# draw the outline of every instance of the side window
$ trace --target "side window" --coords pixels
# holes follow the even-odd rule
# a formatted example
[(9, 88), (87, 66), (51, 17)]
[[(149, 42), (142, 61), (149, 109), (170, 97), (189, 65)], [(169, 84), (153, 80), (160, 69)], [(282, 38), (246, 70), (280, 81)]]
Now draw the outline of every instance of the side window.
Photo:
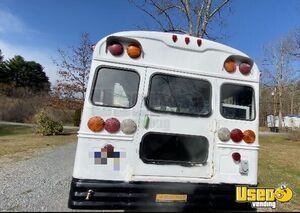
[(230, 119), (247, 120), (251, 120), (255, 119), (255, 101), (254, 92), (252, 87), (240, 85), (230, 84), (223, 84), (221, 87), (221, 113), (223, 117)]
[(139, 77), (138, 73), (132, 71), (115, 69), (111, 68), (100, 68), (97, 72), (94, 86), (92, 96), (92, 100), (93, 104), (101, 106), (119, 107), (124, 108), (129, 108), (133, 107), (136, 103), (138, 94), (139, 81)]

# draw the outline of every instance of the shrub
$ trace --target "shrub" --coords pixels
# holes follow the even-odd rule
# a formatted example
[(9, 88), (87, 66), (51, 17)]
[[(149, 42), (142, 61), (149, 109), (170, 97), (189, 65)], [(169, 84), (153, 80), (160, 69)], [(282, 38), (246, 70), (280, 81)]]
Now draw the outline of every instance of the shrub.
[(73, 116), (73, 125), (75, 126), (79, 126), (80, 125), (81, 117), (82, 109), (80, 108), (78, 109), (76, 109)]
[(37, 124), (36, 129), (36, 133), (38, 133), (44, 135), (55, 135), (60, 133), (63, 132), (63, 126), (61, 122), (57, 122), (53, 120), (44, 112), (40, 112), (35, 116), (36, 124)]

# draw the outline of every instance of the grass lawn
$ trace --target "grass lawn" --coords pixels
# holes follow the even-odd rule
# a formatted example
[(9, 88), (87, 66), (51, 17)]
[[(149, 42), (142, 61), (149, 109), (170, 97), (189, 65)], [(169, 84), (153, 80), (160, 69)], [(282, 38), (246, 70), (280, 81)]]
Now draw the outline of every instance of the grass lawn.
[[(33, 152), (37, 149), (44, 148), (51, 148), (69, 143), (73, 143), (77, 141), (76, 132), (77, 130), (71, 129), (73, 130), (63, 130), (65, 131), (63, 135), (48, 136), (44, 136), (38, 135), (34, 133), (34, 128), (25, 126), (20, 126), (0, 125), (0, 157), (4, 156), (14, 160), (19, 160), (29, 158)], [(19, 154), (22, 153), (22, 155)]]
[(276, 211), (300, 211), (300, 141), (294, 141), (290, 140), (285, 136), (276, 136), (270, 135), (268, 136), (260, 136), (259, 170), (258, 179), (259, 186), (264, 187), (278, 187), (281, 183), (285, 183), (293, 189), (294, 195), (291, 202), (287, 204), (279, 204)]

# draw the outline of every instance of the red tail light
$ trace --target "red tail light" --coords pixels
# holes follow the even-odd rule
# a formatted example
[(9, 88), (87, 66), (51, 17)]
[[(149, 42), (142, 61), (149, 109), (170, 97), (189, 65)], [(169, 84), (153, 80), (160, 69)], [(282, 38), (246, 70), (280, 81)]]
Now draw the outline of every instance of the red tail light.
[(110, 118), (106, 120), (105, 123), (105, 130), (111, 133), (115, 133), (115, 132), (119, 131), (120, 127), (120, 123), (118, 119), (114, 118)]
[(250, 64), (245, 63), (241, 63), (239, 66), (239, 69), (242, 74), (246, 75), (250, 73), (251, 69), (252, 68)]
[(235, 142), (240, 142), (243, 138), (243, 132), (239, 129), (233, 129), (230, 134), (230, 138)]
[(241, 158), (241, 157), (240, 153), (235, 152), (235, 153), (232, 154), (232, 157), (234, 161), (239, 162)]
[(122, 45), (119, 43), (112, 43), (114, 44), (110, 44), (108, 47), (108, 49), (112, 55), (117, 56), (121, 55), (122, 54), (124, 50)]

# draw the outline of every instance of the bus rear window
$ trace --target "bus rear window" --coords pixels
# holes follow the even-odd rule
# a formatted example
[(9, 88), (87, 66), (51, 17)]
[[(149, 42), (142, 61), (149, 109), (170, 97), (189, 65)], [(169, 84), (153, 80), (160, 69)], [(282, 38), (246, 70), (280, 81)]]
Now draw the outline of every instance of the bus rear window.
[(145, 135), (142, 140), (140, 150), (140, 157), (145, 163), (156, 164), (178, 164), (186, 166), (191, 166), (195, 164), (205, 164), (208, 158), (208, 154), (209, 144), (207, 138), (202, 136), (182, 135), (175, 134), (157, 133), (152, 132)]
[(139, 84), (139, 77), (138, 73), (131, 71), (125, 70), (121, 70), (109, 68), (102, 68), (98, 70), (94, 86), (94, 89), (92, 97), (92, 101), (95, 105), (116, 107), (127, 108), (131, 108), (136, 104)]
[(202, 116), (206, 116), (210, 114), (211, 104), (211, 84), (207, 81), (198, 79), (175, 76), (168, 75), (164, 74), (155, 74), (151, 79), (148, 99), (147, 104), (148, 108), (155, 111), (191, 115)]
[(222, 116), (229, 119), (248, 120), (253, 120), (255, 117), (255, 101), (253, 87), (231, 84), (223, 84), (221, 87), (221, 112)]

